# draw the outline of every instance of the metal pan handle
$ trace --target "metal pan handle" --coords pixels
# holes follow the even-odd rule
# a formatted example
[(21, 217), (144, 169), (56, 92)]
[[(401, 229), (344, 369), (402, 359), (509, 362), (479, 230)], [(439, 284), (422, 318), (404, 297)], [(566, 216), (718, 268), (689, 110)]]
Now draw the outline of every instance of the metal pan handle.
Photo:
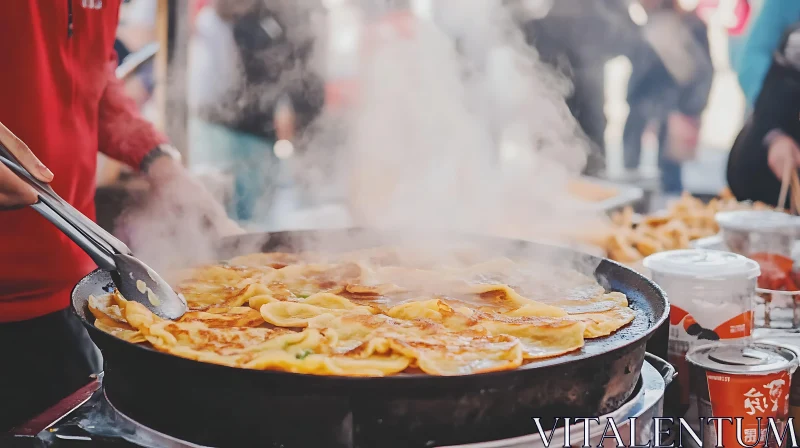
[(645, 358), (653, 367), (657, 369), (662, 376), (665, 382), (665, 386), (669, 386), (672, 381), (677, 377), (677, 372), (675, 368), (668, 362), (659, 357), (654, 355), (650, 353), (645, 353)]
[[(0, 442), (7, 442), (11, 446), (39, 446), (30, 439), (35, 438), (38, 434), (50, 428), (57, 423), (63, 418), (90, 400), (92, 396), (102, 385), (101, 379), (95, 377), (92, 381), (71, 395), (64, 398), (41, 414), (25, 423), (10, 430), (6, 436), (8, 440), (4, 439), (0, 434)], [(0, 443), (3, 447), (7, 445)]]

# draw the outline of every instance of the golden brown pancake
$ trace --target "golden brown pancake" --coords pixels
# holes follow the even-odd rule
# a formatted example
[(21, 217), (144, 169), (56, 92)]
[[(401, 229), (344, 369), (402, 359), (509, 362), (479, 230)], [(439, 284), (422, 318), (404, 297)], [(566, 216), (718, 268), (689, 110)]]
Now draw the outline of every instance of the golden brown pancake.
[(636, 318), (623, 293), (608, 293), (592, 278), (574, 271), (501, 258), (476, 263), (477, 252), (466, 251), (437, 260), (433, 252), (414, 257), (413, 251), (382, 248), (335, 256), (316, 254), (250, 254), (220, 264), (203, 266), (182, 272), (174, 288), (186, 298), (190, 310), (176, 322), (161, 320), (141, 304), (126, 301), (117, 293), (90, 298), (89, 307), (98, 328), (132, 343), (149, 343), (157, 350), (200, 361), (250, 369), (279, 370), (320, 375), (383, 376), (405, 371), (441, 375), (459, 375), (513, 369), (533, 360), (558, 356), (581, 349), (585, 340), (609, 335)]

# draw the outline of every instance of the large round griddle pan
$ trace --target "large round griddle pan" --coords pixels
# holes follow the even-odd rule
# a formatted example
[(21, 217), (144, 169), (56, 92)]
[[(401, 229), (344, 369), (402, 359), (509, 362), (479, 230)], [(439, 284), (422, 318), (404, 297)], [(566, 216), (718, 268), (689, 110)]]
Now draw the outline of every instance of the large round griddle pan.
[[(493, 256), (538, 256), (570, 266), (578, 260), (582, 266), (593, 266), (593, 275), (607, 290), (625, 293), (637, 316), (632, 323), (606, 338), (587, 340), (584, 348), (578, 352), (525, 365), (517, 370), (452, 377), (441, 377), (413, 374), (376, 378), (322, 376), (232, 368), (180, 358), (121, 340), (96, 329), (87, 306), (88, 295), (100, 295), (114, 288), (109, 274), (94, 270), (77, 284), (72, 293), (72, 306), (105, 357), (105, 391), (116, 408), (150, 428), (202, 445), (220, 447), (414, 447), (451, 445), (507, 438), (535, 432), (534, 418), (601, 416), (619, 407), (633, 391), (642, 367), (647, 341), (665, 321), (669, 311), (664, 292), (646, 278), (615, 262), (593, 258), (564, 249), (527, 242), (492, 238), (474, 238), (496, 251)], [(226, 240), (220, 249), (220, 259), (256, 251), (294, 251), (304, 249), (301, 243), (312, 239), (331, 251), (339, 244), (351, 250), (354, 240), (365, 247), (389, 243), (395, 236), (387, 232), (350, 229), (342, 230), (283, 232), (243, 236)]]

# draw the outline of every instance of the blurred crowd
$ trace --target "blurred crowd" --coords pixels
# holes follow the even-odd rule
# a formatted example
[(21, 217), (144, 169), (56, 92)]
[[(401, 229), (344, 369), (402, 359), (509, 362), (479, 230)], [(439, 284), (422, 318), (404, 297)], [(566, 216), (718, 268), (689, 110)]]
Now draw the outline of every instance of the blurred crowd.
[[(800, 2), (793, 0), (504, 0), (514, 13), (528, 44), (548, 63), (573, 82), (567, 105), (592, 147), (584, 175), (607, 176), (607, 63), (624, 56), (632, 65), (625, 100), (629, 109), (621, 138), (624, 170), (635, 177), (642, 163), (643, 141), (656, 141), (660, 194), (676, 195), (685, 190), (682, 166), (699, 155), (701, 131), (719, 61), (713, 58), (708, 29), (715, 27), (723, 29), (727, 50), (725, 66), (737, 74), (741, 91), (728, 94), (745, 96), (746, 108), (744, 118), (731, 111), (732, 119), (746, 122), (732, 146), (727, 171), (728, 183), (738, 198), (775, 202), (786, 163), (800, 165), (795, 91), (796, 67), (800, 67), (796, 29), (800, 16)], [(426, 12), (435, 7), (435, 1), (275, 0), (192, 0), (189, 9), (191, 36), (187, 71), (189, 90), (189, 160), (193, 170), (212, 168), (229, 174), (234, 189), (229, 214), (240, 221), (262, 219), (278, 190), (289, 183), (288, 165), (296, 149), (302, 149), (303, 134), (324, 109), (342, 105), (343, 97), (341, 66), (318, 61), (320, 55), (342, 60), (341, 53), (331, 56), (331, 47), (320, 51), (314, 37), (328, 27), (332, 42), (358, 49), (357, 34), (348, 29), (357, 21), (347, 22), (337, 9), (355, 5), (367, 21), (426, 19)], [(121, 60), (155, 40), (156, 0), (130, 0), (123, 11), (118, 36), (118, 51)], [(146, 66), (128, 82), (129, 91), (146, 111), (155, 86), (151, 66)], [(105, 166), (104, 180), (112, 181), (119, 173)], [(547, 8), (524, 8), (533, 3), (548, 4)], [(330, 20), (340, 16), (338, 25)]]

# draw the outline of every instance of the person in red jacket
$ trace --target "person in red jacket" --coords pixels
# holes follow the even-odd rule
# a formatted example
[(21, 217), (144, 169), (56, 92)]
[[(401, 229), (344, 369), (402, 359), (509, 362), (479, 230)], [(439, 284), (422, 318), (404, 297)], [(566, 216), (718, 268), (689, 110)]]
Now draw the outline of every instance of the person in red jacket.
[[(163, 194), (179, 203), (205, 208), (199, 216), (219, 226), (231, 225), (223, 210), (199, 184), (187, 174), (165, 137), (139, 116), (135, 103), (125, 95), (122, 83), (115, 76), (116, 56), (113, 49), (121, 0), (17, 0), (0, 2), (0, 27), (7, 38), (0, 39), (0, 124), (0, 139), (37, 178), (50, 183), (57, 193), (87, 216), (94, 218), (95, 175), (98, 151), (144, 172), (151, 182), (155, 195)], [(0, 246), (0, 433), (34, 416), (89, 381), (89, 376), (102, 370), (100, 354), (68, 307), (71, 287), (97, 266), (77, 246), (28, 206), (38, 199), (31, 188), (0, 163), (0, 210)]]

